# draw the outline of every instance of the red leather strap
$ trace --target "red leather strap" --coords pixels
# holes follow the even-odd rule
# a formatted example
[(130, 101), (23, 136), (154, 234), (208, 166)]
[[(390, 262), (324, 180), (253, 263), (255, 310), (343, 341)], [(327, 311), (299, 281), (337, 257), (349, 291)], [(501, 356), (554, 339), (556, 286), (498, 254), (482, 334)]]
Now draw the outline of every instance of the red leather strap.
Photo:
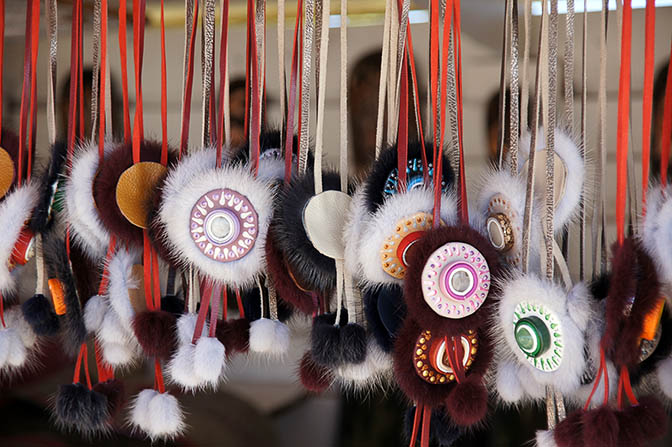
[[(397, 144), (397, 168), (399, 181), (398, 186), (400, 192), (406, 191), (407, 181), (406, 174), (408, 158), (408, 76), (407, 55), (405, 51), (402, 58), (399, 113)], [(420, 152), (425, 153), (424, 150)]]
[(32, 169), (32, 159), (35, 149), (36, 117), (37, 78), (37, 60), (39, 44), (40, 12), (40, 0), (32, 0), (31, 9), (32, 9), (31, 42), (31, 57), (30, 80), (30, 106), (28, 130), (28, 146), (26, 179), (30, 180)]
[(33, 20), (32, 22), (33, 9), (28, 5), (26, 12), (25, 39), (24, 56), (24, 67), (20, 108), (19, 139), (18, 179), (18, 183), (21, 184), (23, 180), (25, 144), (26, 144), (26, 130), (28, 114), (28, 109), (30, 97), (29, 92), (31, 69), (31, 51), (32, 31)]
[(455, 40), (456, 49), (454, 54), (456, 71), (458, 130), (459, 152), (459, 190), (460, 202), (458, 210), (460, 218), (463, 224), (467, 224), (469, 220), (468, 211), (468, 206), (464, 154), (463, 133), (463, 111), (462, 88), (461, 51), (461, 23), (460, 0), (454, 0)]
[(187, 69), (183, 104), (181, 130), (179, 157), (181, 158), (183, 152), (186, 152), (188, 145), (189, 127), (191, 111), (191, 101), (193, 84), (194, 64), (194, 52), (196, 36), (196, 31), (198, 23), (198, 0), (194, 0), (193, 24), (191, 34), (189, 37), (188, 48)]
[(161, 310), (161, 297), (160, 280), (159, 265), (157, 251), (151, 246), (152, 272), (153, 289), (154, 297), (154, 310)]
[(604, 349), (600, 346), (600, 362), (598, 370), (596, 376), (594, 380), (594, 384), (590, 394), (584, 406), (584, 411), (588, 410), (588, 409), (602, 377), (604, 375), (605, 386), (604, 387), (604, 398), (603, 403), (605, 404), (608, 402), (609, 390), (608, 371), (607, 371), (605, 354)]
[[(425, 140), (421, 114), (420, 99), (420, 94), (418, 85), (412, 39), (410, 21), (407, 25), (407, 56), (409, 60), (411, 69), (411, 78), (413, 83), (414, 95), (414, 103), (417, 122), (418, 139), (424, 147)], [(421, 150), (421, 154), (423, 166), (424, 185), (430, 185), (429, 173), (427, 156), (425, 150)], [(401, 0), (399, 0), (400, 10), (401, 8)]]
[(92, 385), (89, 368), (88, 361), (88, 351), (86, 343), (82, 343), (76, 363), (74, 375), (73, 379), (73, 383), (76, 384), (80, 382), (81, 368), (82, 364), (84, 365), (85, 375), (87, 385), (90, 391), (92, 389)]
[(654, 61), (655, 57), (654, 51), (655, 47), (655, 0), (647, 0), (646, 4), (645, 23), (645, 46), (644, 69), (643, 103), (642, 120), (642, 213), (646, 214), (646, 198), (649, 180), (650, 149), (651, 137), (652, 104), (653, 104)]
[(163, 394), (165, 391), (165, 386), (162, 372), (160, 360), (156, 357), (154, 361), (155, 377), (155, 381), (157, 389), (158, 392)]
[(668, 171), (670, 152), (670, 147), (672, 140), (672, 46), (671, 44), (670, 53), (670, 57), (667, 74), (664, 106), (661, 145), (661, 168), (660, 175), (662, 184), (665, 188), (667, 184)]
[(216, 337), (216, 331), (217, 323), (219, 315), (219, 310), (221, 302), (222, 288), (221, 284), (215, 284), (213, 288), (210, 309), (210, 314), (209, 337)]
[(118, 36), (119, 40), (122, 89), (123, 111), (124, 133), (124, 140), (127, 144), (131, 142), (130, 109), (129, 105), (128, 90), (127, 59), (126, 26), (126, 17), (127, 15), (126, 0), (120, 0), (118, 12), (119, 28)]
[(144, 43), (145, 9), (145, 0), (133, 0), (133, 45), (136, 101), (132, 142), (133, 163), (140, 163), (140, 144), (144, 137), (142, 87), (142, 67)]
[(0, 323), (1, 323), (3, 328), (7, 326), (6, 325), (4, 317), (4, 297), (3, 299), (1, 292), (0, 294)]
[(248, 9), (247, 24), (250, 44), (249, 51), (248, 65), (251, 65), (251, 103), (250, 129), (249, 138), (249, 144), (251, 151), (251, 159), (254, 176), (258, 175), (260, 151), (260, 132), (261, 118), (259, 76), (261, 75), (258, 71), (258, 58), (261, 56), (257, 54), (257, 39), (254, 18), (253, 0), (248, 0)]
[[(3, 85), (4, 61), (4, 48), (5, 26), (5, 4), (4, 0), (0, 0), (0, 129), (2, 129), (2, 111), (3, 97), (2, 93)], [(0, 144), (2, 143), (1, 138), (1, 132), (0, 135)]]
[(78, 117), (79, 123), (77, 135), (80, 141), (84, 139), (85, 127), (83, 81), (83, 41), (84, 37), (83, 30), (83, 14), (82, 7), (80, 4), (80, 10), (78, 19), (79, 23), (78, 28), (79, 37), (77, 41), (77, 51), (79, 60), (78, 65), (77, 89), (78, 103)]
[(202, 334), (205, 321), (210, 303), (213, 293), (213, 285), (211, 281), (206, 279), (204, 286), (204, 290), (201, 298), (199, 311), (194, 332), (192, 339), (192, 344), (196, 344), (196, 343)]
[(147, 229), (143, 229), (143, 268), (144, 286), (145, 298), (147, 310), (154, 310), (154, 303), (152, 299), (152, 280), (151, 282), (152, 272), (151, 247)]
[(411, 436), (410, 441), (409, 447), (413, 447), (416, 445), (418, 433), (421, 422), (423, 408), (417, 403), (414, 412), (414, 417)]
[(429, 447), (430, 437), (431, 411), (432, 412), (430, 405), (423, 405), (423, 416), (421, 438), (421, 447)]
[(106, 293), (109, 282), (109, 271), (108, 267), (115, 249), (116, 243), (116, 237), (111, 234), (109, 242), (102, 274), (98, 292), (99, 295), (103, 295)]
[(631, 48), (632, 19), (631, 0), (624, 0), (623, 9), (623, 17), (619, 84), (618, 103), (617, 140), (617, 175), (616, 208), (617, 237), (619, 244), (623, 243), (625, 232), (625, 213), (627, 186), (627, 169), (629, 122), (630, 100)]
[(236, 296), (237, 304), (238, 307), (240, 318), (245, 318), (245, 313), (241, 298), (240, 291), (237, 287), (235, 292)]

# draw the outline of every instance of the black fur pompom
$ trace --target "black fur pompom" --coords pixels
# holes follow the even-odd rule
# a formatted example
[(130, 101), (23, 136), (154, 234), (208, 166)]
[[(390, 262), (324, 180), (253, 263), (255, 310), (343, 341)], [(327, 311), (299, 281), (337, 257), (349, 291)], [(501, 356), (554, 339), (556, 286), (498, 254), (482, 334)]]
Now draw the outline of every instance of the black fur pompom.
[(60, 326), (58, 317), (54, 311), (50, 302), (43, 294), (36, 294), (21, 305), (21, 309), (24, 317), (37, 336), (51, 336), (58, 333)]
[(55, 398), (54, 416), (57, 425), (63, 429), (75, 431), (86, 437), (90, 437), (108, 431), (110, 418), (107, 398), (105, 395), (89, 389), (81, 383), (76, 384), (62, 385), (59, 389)]

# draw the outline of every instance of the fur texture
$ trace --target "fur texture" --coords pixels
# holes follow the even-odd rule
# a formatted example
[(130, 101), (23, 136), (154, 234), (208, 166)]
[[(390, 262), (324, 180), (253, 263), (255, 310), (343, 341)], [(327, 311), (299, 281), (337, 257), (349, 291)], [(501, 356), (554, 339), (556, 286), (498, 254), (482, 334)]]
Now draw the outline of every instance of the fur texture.
[[(501, 283), (501, 293), (499, 298), (496, 325), (492, 334), (503, 339), (506, 344), (499, 343), (500, 350), (506, 346), (506, 351), (500, 352), (500, 356), (510, 362), (516, 361), (530, 372), (533, 379), (543, 385), (553, 385), (563, 394), (573, 393), (580, 386), (586, 363), (584, 352), (584, 335), (588, 322), (592, 317), (591, 300), (588, 290), (582, 282), (574, 286), (568, 294), (558, 285), (539, 278), (532, 274), (518, 274)], [(560, 366), (555, 371), (541, 371), (529, 363), (526, 356), (516, 342), (513, 324), (515, 308), (522, 300), (538, 304), (549, 310), (559, 319), (563, 341), (563, 351)]]
[(537, 430), (535, 434), (536, 447), (559, 447), (555, 441), (554, 434), (553, 430)]
[(669, 358), (659, 363), (656, 371), (656, 375), (658, 382), (659, 387), (668, 399), (672, 399), (672, 357)]
[[(368, 212), (374, 213), (383, 203), (385, 199), (383, 192), (385, 182), (392, 171), (397, 168), (397, 145), (388, 148), (381, 152), (375, 163), (374, 163), (364, 186)], [(445, 189), (449, 191), (453, 189), (455, 179), (447, 151), (443, 151), (442, 174), (442, 179), (446, 185)], [(422, 148), (422, 144), (417, 142), (411, 142), (408, 146), (408, 160), (421, 159)], [(424, 149), (428, 161), (431, 162), (433, 155), (432, 143), (426, 143)]]
[(283, 301), (291, 305), (304, 314), (311, 315), (315, 312), (317, 308), (316, 303), (310, 294), (300, 289), (291, 277), (283, 255), (276, 245), (275, 238), (275, 225), (272, 224), (268, 233), (265, 246), (266, 252), (267, 278), (271, 281), (277, 292), (278, 297)]
[(468, 375), (462, 382), (454, 385), (445, 403), (446, 408), (454, 422), (461, 426), (471, 426), (478, 423), (483, 420), (487, 412), (488, 404), (488, 393), (482, 381), (482, 378), (476, 375)]
[(61, 283), (64, 294), (64, 301), (66, 305), (66, 313), (61, 319), (63, 331), (61, 332), (64, 349), (69, 356), (75, 357), (77, 354), (81, 345), (85, 340), (88, 332), (84, 323), (83, 313), (77, 291), (66, 249), (65, 243), (56, 233), (44, 239), (44, 254), (47, 271), (49, 278), (57, 278)]
[(307, 351), (300, 361), (298, 374), (301, 382), (308, 391), (319, 393), (325, 390), (330, 386), (334, 379), (332, 372), (327, 368), (320, 365), (314, 361), (311, 351)]
[(216, 335), (222, 344), (224, 344), (227, 356), (231, 356), (232, 354), (238, 352), (240, 353), (249, 351), (250, 329), (250, 322), (246, 319), (233, 319), (235, 320), (223, 321), (219, 321), (216, 328)]
[[(251, 287), (265, 267), (264, 254), (265, 239), (272, 214), (273, 191), (270, 184), (252, 176), (247, 168), (239, 166), (205, 170), (195, 167), (190, 162), (186, 167), (181, 164), (169, 174), (162, 191), (162, 200), (159, 212), (159, 216), (166, 229), (166, 233), (172, 255), (181, 260), (183, 266), (194, 265), (201, 273), (227, 285), (242, 287)], [(258, 216), (258, 232), (254, 247), (243, 257), (233, 262), (223, 263), (211, 259), (203, 255), (193, 241), (188, 227), (188, 217), (194, 204), (202, 195), (215, 188), (231, 188), (246, 196), (254, 206)]]
[(27, 352), (18, 331), (14, 328), (10, 327), (0, 328), (0, 370), (11, 369), (18, 369), (25, 363), (27, 356)]
[[(623, 411), (624, 415), (623, 419), (631, 421), (633, 424), (630, 429), (634, 437), (647, 441), (653, 441), (663, 437), (667, 433), (668, 427), (668, 418), (665, 409), (660, 401), (655, 396), (649, 395), (639, 398), (639, 405), (635, 406), (629, 406)], [(623, 435), (622, 430), (619, 434)]]
[[(93, 197), (102, 222), (111, 234), (115, 235), (125, 245), (137, 247), (142, 247), (143, 241), (143, 234), (142, 229), (132, 224), (126, 219), (117, 205), (116, 196), (117, 183), (122, 173), (133, 165), (132, 146), (130, 142), (115, 147), (106, 158), (104, 163), (99, 168), (93, 183)], [(161, 143), (156, 141), (143, 140), (140, 145), (141, 161), (159, 162), (161, 155)], [(173, 152), (169, 150), (169, 165), (176, 161)], [(148, 210), (151, 202), (146, 205)]]
[(137, 280), (133, 278), (132, 271), (133, 265), (140, 262), (141, 255), (139, 251), (135, 250), (129, 250), (120, 247), (111, 258), (108, 264), (108, 277), (109, 279), (107, 292), (111, 308), (116, 312), (119, 317), (121, 323), (130, 330), (135, 312), (131, 304), (129, 290), (134, 289), (138, 289), (140, 285)]
[(185, 429), (184, 415), (176, 398), (168, 393), (160, 393), (151, 389), (145, 389), (138, 394), (134, 400), (132, 405), (130, 421), (131, 425), (142, 431), (153, 441), (161, 439), (172, 439), (180, 435)]
[[(291, 270), (298, 283), (305, 289), (323, 293), (334, 289), (336, 285), (336, 278), (335, 261), (319, 252), (313, 245), (306, 232), (303, 221), (304, 210), (311, 198), (315, 196), (314, 175), (313, 170), (309, 170), (280, 190), (278, 202), (272, 224), (276, 244), (287, 264), (285, 268)], [(340, 178), (337, 172), (323, 172), (323, 191), (340, 190)]]
[[(259, 140), (260, 144), (260, 152), (259, 177), (276, 181), (284, 179), (284, 175), (285, 163), (284, 154), (279, 152), (279, 148), (284, 147), (285, 140), (281, 141), (281, 131), (274, 129), (262, 129)], [(233, 163), (247, 164), (249, 161), (249, 151), (250, 153), (249, 141), (245, 141), (245, 143), (238, 149), (233, 158)], [(292, 165), (292, 176), (296, 175), (297, 164), (295, 159), (298, 146), (298, 139), (296, 135), (293, 135), (292, 142), (292, 152), (293, 156)], [(307, 166), (313, 166), (313, 161), (312, 152), (308, 151), (308, 155)]]
[(273, 320), (266, 318), (261, 318), (250, 323), (249, 336), (249, 347), (252, 352), (267, 354), (275, 356), (284, 356), (288, 351), (290, 342), (289, 335), (289, 328), (283, 323), (277, 320)]
[(54, 416), (57, 425), (63, 429), (75, 431), (86, 437), (90, 437), (101, 432), (106, 432), (109, 428), (109, 415), (106, 396), (100, 393), (90, 390), (84, 384), (78, 383), (76, 384), (62, 385), (55, 397)]
[[(382, 322), (378, 310), (379, 291), (370, 289), (364, 292), (363, 297), (364, 310), (369, 332), (373, 335), (377, 343), (384, 351), (389, 353), (392, 350), (394, 342), (390, 334)], [(397, 288), (399, 286), (392, 286)]]
[(51, 157), (46, 169), (39, 175), (39, 198), (34, 209), (29, 223), (29, 227), (33, 233), (40, 233), (49, 229), (52, 223), (51, 214), (51, 208), (52, 202), (55, 192), (54, 186), (62, 174), (64, 164), (66, 159), (67, 145), (63, 142), (56, 141), (51, 148)]
[[(311, 332), (311, 354), (312, 358), (316, 363), (325, 367), (333, 367), (338, 365), (343, 362), (341, 340), (340, 327), (335, 325), (335, 312), (318, 316), (314, 319)], [(347, 323), (347, 313), (344, 309), (341, 313), (341, 319), (339, 323), (343, 325)]]
[(619, 431), (619, 425), (617, 416), (615, 411), (608, 407), (603, 406), (596, 409), (590, 410), (585, 412), (582, 417), (583, 432), (583, 439), (584, 445), (593, 446), (615, 447), (618, 445)]
[(359, 235), (362, 231), (371, 215), (368, 211), (365, 200), (364, 185), (359, 185), (352, 196), (349, 209), (346, 218), (345, 226), (343, 232), (343, 240), (345, 248), (344, 254), (345, 268), (358, 282), (361, 278), (361, 262), (359, 256)]
[(669, 258), (669, 254), (672, 249), (672, 202), (670, 199), (672, 192), (672, 184), (663, 190), (662, 185), (658, 185), (649, 189), (647, 196), (646, 209), (646, 213), (642, 221), (640, 237), (643, 245), (654, 260), (662, 281), (666, 283), (668, 286), (672, 286), (672, 263)]
[[(556, 128), (554, 131), (555, 153), (565, 164), (567, 176), (566, 176), (564, 192), (556, 205), (554, 215), (554, 227), (557, 233), (577, 216), (580, 200), (582, 196), (585, 173), (584, 162), (579, 145), (563, 130)], [(531, 140), (530, 132), (526, 132), (521, 135), (519, 148), (518, 163), (520, 174), (529, 155)], [(536, 139), (536, 152), (546, 148), (545, 128), (539, 128)], [(543, 191), (536, 190), (537, 200), (543, 201)]]
[(169, 359), (176, 347), (177, 341), (175, 335), (176, 318), (173, 314), (163, 311), (145, 311), (136, 315), (133, 320), (133, 329), (138, 341), (146, 355), (150, 357), (158, 357), (162, 359)]
[(377, 388), (382, 388), (386, 383), (390, 381), (392, 373), (392, 359), (390, 355), (381, 350), (373, 338), (369, 338), (366, 347), (364, 361), (359, 363), (350, 363), (346, 362), (335, 368), (333, 372), (337, 381), (346, 391), (359, 392), (363, 392)]
[[(68, 221), (71, 226), (73, 240), (87, 255), (91, 260), (97, 260), (105, 256), (109, 241), (109, 233), (100, 218), (93, 196), (93, 185), (99, 162), (99, 158), (97, 141), (92, 141), (82, 145), (76, 149), (71, 170), (65, 185), (65, 205)], [(116, 144), (111, 141), (105, 141), (105, 149), (107, 156), (112, 151)]]
[(558, 446), (559, 447), (583, 447), (583, 417), (585, 412), (581, 409), (580, 409), (568, 414), (566, 418), (558, 423), (554, 431), (554, 438)]
[[(416, 249), (411, 254), (404, 284), (404, 296), (408, 311), (408, 317), (422, 323), (423, 328), (437, 334), (452, 334), (465, 333), (469, 330), (475, 330), (485, 324), (487, 319), (483, 317), (490, 314), (497, 295), (499, 291), (497, 280), (500, 276), (498, 254), (479, 232), (467, 226), (444, 226), (428, 231), (415, 244)], [(460, 319), (449, 319), (438, 315), (425, 303), (421, 287), (421, 276), (426, 262), (434, 251), (449, 242), (462, 242), (467, 243), (479, 250), (487, 262), (490, 272), (491, 281), (489, 294), (477, 312)]]
[[(655, 306), (660, 296), (660, 286), (652, 260), (635, 240), (628, 237), (620, 247), (616, 243), (613, 248), (612, 267), (612, 278), (618, 278), (618, 281), (611, 281), (606, 306), (606, 326), (603, 342), (607, 355), (619, 369), (621, 365), (630, 366), (638, 364), (640, 336), (644, 318)], [(623, 314), (628, 305), (628, 301), (632, 296), (636, 297), (628, 316)]]
[(99, 330), (101, 326), (106, 312), (110, 309), (101, 295), (95, 295), (88, 300), (84, 308), (84, 322), (86, 329), (90, 332), (95, 332)]
[[(439, 447), (451, 447), (460, 437), (464, 430), (452, 423), (442, 410), (433, 410), (431, 415), (430, 424), (430, 440), (435, 441)], [(407, 441), (410, 441), (413, 428), (415, 413), (417, 407), (413, 406), (406, 411), (404, 420), (405, 430), (405, 437)], [(421, 436), (420, 431), (418, 431), (418, 437)]]
[(35, 347), (38, 341), (37, 335), (32, 328), (23, 315), (21, 308), (18, 306), (13, 306), (4, 310), (5, 323), (16, 330), (20, 338), (23, 345), (28, 349)]
[(225, 347), (216, 337), (200, 337), (194, 349), (194, 362), (193, 366), (194, 374), (209, 386), (216, 387), (221, 379), (226, 367), (225, 358)]
[(342, 356), (342, 361), (346, 363), (359, 364), (363, 363), (366, 359), (367, 351), (367, 336), (364, 327), (356, 323), (348, 323), (340, 328), (340, 341)]
[(93, 391), (102, 394), (107, 398), (107, 408), (110, 416), (110, 420), (114, 419), (121, 410), (125, 400), (124, 383), (118, 379), (111, 379), (111, 380), (96, 383), (93, 387)]
[(180, 345), (173, 355), (168, 365), (167, 370), (172, 382), (177, 384), (186, 390), (195, 390), (202, 385), (202, 380), (194, 373), (194, 366), (195, 346), (189, 342), (188, 344)]
[(0, 293), (6, 296), (15, 291), (15, 277), (9, 267), (9, 263), (13, 250), (26, 221), (30, 218), (31, 213), (35, 206), (39, 197), (39, 186), (37, 182), (29, 182), (18, 187), (8, 192), (0, 203), (0, 226), (2, 230), (0, 237)]
[[(359, 249), (357, 255), (360, 260), (362, 278), (367, 287), (375, 287), (382, 284), (402, 284), (404, 280), (393, 277), (384, 271), (380, 259), (380, 251), (386, 238), (393, 233), (398, 221), (419, 212), (432, 213), (434, 206), (434, 199), (432, 190), (422, 188), (409, 191), (403, 194), (398, 194), (388, 198), (364, 224), (357, 236)], [(446, 225), (453, 225), (457, 220), (457, 202), (453, 194), (442, 194), (441, 205), (441, 218)]]
[(522, 400), (525, 396), (525, 390), (524, 390), (519, 376), (520, 370), (523, 366), (516, 362), (506, 360), (498, 362), (495, 371), (495, 382), (497, 393), (502, 400), (507, 403), (516, 403)]
[(52, 336), (58, 333), (60, 326), (58, 317), (54, 311), (51, 303), (43, 294), (36, 294), (21, 305), (21, 308), (25, 319), (32, 328), (35, 333), (40, 336)]

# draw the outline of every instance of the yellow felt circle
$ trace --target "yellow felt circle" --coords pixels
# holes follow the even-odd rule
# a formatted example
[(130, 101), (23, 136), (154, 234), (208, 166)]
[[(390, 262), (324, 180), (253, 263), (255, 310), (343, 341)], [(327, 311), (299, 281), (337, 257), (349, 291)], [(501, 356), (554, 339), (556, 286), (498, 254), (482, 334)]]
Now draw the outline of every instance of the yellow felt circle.
[(15, 172), (14, 167), (14, 163), (11, 157), (7, 151), (0, 147), (0, 198), (4, 197), (9, 190), (14, 180)]
[(141, 228), (147, 228), (148, 224), (147, 216), (149, 211), (148, 206), (150, 202), (156, 186), (166, 172), (166, 167), (159, 163), (153, 162), (141, 162), (133, 165), (122, 173), (117, 183), (116, 190), (116, 202), (121, 212), (130, 223)]

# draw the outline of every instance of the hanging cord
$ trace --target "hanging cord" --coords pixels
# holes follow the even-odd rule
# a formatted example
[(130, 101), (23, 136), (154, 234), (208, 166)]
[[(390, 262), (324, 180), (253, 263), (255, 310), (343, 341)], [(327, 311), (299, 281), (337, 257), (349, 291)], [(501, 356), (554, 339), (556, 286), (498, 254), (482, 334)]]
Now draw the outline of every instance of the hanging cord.
[(569, 134), (573, 136), (574, 120), (574, 92), (573, 88), (574, 68), (574, 33), (575, 27), (574, 23), (575, 17), (575, 7), (574, 0), (567, 0), (566, 27), (566, 34), (564, 50), (564, 88), (565, 110), (565, 118)]
[(621, 59), (619, 81), (617, 136), (617, 156), (616, 215), (617, 237), (619, 244), (623, 243), (625, 235), (625, 213), (627, 182), (627, 168), (629, 124), (630, 90), (631, 33), (631, 0), (624, 0), (623, 21), (621, 45)]
[(222, 162), (222, 155), (223, 145), (229, 150), (231, 144), (230, 129), (229, 83), (228, 58), (228, 42), (229, 0), (221, 0), (220, 5), (221, 28), (220, 31), (220, 56), (219, 71), (220, 75), (219, 92), (219, 107), (217, 136), (218, 140), (216, 150), (216, 166), (221, 168)]
[(168, 150), (167, 119), (167, 86), (166, 53), (165, 25), (164, 8), (164, 0), (161, 0), (160, 28), (161, 30), (161, 114), (162, 136), (162, 144), (161, 157), (160, 161), (163, 166), (167, 166)]
[(133, 0), (133, 46), (134, 62), (136, 103), (132, 141), (133, 163), (140, 163), (140, 158), (141, 142), (144, 138), (143, 110), (142, 87), (142, 70), (144, 51), (144, 40), (145, 10), (146, 4), (145, 0)]
[[(395, 137), (397, 142), (399, 141), (398, 135), (400, 131), (399, 126), (403, 124), (406, 128), (406, 137), (408, 134), (408, 112), (406, 104), (406, 116), (403, 121), (400, 116), (401, 110), (401, 101), (404, 100), (408, 105), (408, 67), (404, 65), (407, 63), (407, 54), (406, 47), (408, 24), (408, 15), (410, 7), (410, 0), (399, 0), (394, 4), (397, 15), (393, 21), (395, 28), (392, 38), (396, 37), (395, 46), (396, 50), (394, 86), (395, 95), (390, 116), (394, 117), (391, 135), (393, 145)], [(402, 76), (404, 76), (407, 84), (404, 88), (406, 93), (402, 92)], [(404, 159), (404, 169), (406, 167)], [(405, 99), (401, 98), (405, 95)]]
[(518, 0), (511, 0), (511, 22), (510, 41), (511, 45), (510, 52), (510, 109), (509, 134), (509, 152), (510, 168), (512, 175), (517, 176), (518, 172), (519, 121), (519, 36), (518, 13)]
[(341, 0), (340, 5), (340, 16), (341, 20), (340, 27), (340, 95), (339, 110), (340, 118), (339, 123), (340, 149), (339, 166), (341, 191), (347, 193), (347, 186), (348, 181), (347, 177), (348, 165), (348, 126), (347, 117), (348, 97), (347, 84), (348, 80), (347, 75), (347, 59), (348, 55), (347, 48), (347, 25), (348, 21), (347, 4), (347, 0)]
[(523, 60), (521, 72), (521, 83), (520, 88), (522, 89), (520, 107), (520, 128), (526, 131), (529, 127), (528, 116), (529, 90), (529, 81), (528, 72), (530, 52), (530, 44), (532, 40), (531, 31), (531, 0), (525, 0), (524, 13), (524, 33), (525, 37), (523, 51)]
[(498, 140), (498, 168), (501, 169), (503, 167), (505, 143), (505, 116), (506, 106), (507, 108), (506, 99), (507, 72), (506, 68), (509, 55), (506, 50), (511, 46), (510, 41), (511, 15), (511, 0), (505, 0), (504, 8), (505, 8), (502, 43), (500, 73), (500, 95), (498, 104), (500, 129)]
[(463, 224), (468, 224), (469, 219), (468, 208), (465, 165), (464, 159), (463, 122), (462, 70), (461, 47), (461, 23), (460, 0), (454, 0), (453, 6), (454, 10), (455, 40), (456, 49), (454, 54), (456, 71), (457, 97), (457, 114), (458, 120), (459, 144), (458, 148), (459, 152), (459, 178), (458, 182), (459, 196), (460, 201), (458, 209), (458, 216)]
[(377, 116), (375, 146), (375, 158), (377, 159), (382, 149), (384, 109), (386, 93), (389, 59), (390, 30), (392, 17), (392, 0), (387, 0), (386, 3), (383, 33), (383, 41), (380, 72), (378, 96)]
[(100, 56), (101, 34), (101, 0), (95, 0), (94, 6), (93, 23), (93, 42), (92, 55), (93, 63), (90, 108), (91, 134), (91, 140), (94, 141), (98, 127), (98, 94), (100, 82), (100, 71), (101, 65)]
[(317, 18), (317, 23), (321, 23), (321, 33), (319, 45), (319, 65), (316, 67), (319, 71), (319, 78), (317, 92), (317, 116), (315, 146), (314, 171), (313, 169), (315, 196), (323, 192), (322, 175), (323, 142), (324, 132), (324, 123), (326, 88), (327, 63), (329, 36), (329, 26), (330, 0), (317, 0), (317, 4), (321, 4), (322, 16)]
[(287, 120), (286, 99), (287, 92), (286, 85), (285, 62), (285, 0), (278, 0), (277, 5), (277, 38), (278, 60), (278, 77), (280, 92), (280, 107), (281, 115), (280, 138), (280, 149), (284, 154), (284, 144), (285, 128)]
[(314, 19), (314, 0), (305, 0), (304, 25), (302, 45), (303, 45), (301, 79), (300, 129), (299, 147), (300, 149), (298, 167), (299, 174), (305, 173), (309, 146), (310, 104), (311, 97), (310, 88), (310, 84), (312, 72), (312, 53), (313, 41)]
[[(582, 59), (581, 110), (581, 153), (585, 172), (585, 163), (587, 151), (587, 87), (587, 38), (588, 28), (587, 23), (588, 19), (587, 8), (587, 0), (583, 0), (583, 16), (582, 39)], [(579, 281), (584, 281), (585, 277), (586, 215), (586, 200), (587, 196), (586, 183), (584, 180), (580, 202), (579, 221), (579, 229), (580, 233), (579, 242)]]
[(387, 79), (386, 110), (387, 121), (386, 130), (386, 146), (392, 146), (395, 142), (397, 131), (397, 121), (398, 105), (397, 101), (398, 97), (397, 81), (398, 67), (397, 57), (399, 28), (397, 2), (391, 0), (390, 4), (391, 8), (390, 35), (389, 33), (390, 44), (388, 56), (389, 58)]
[[(39, 0), (32, 0), (26, 3), (26, 16), (25, 39), (24, 62), (24, 74), (23, 78), (20, 108), (19, 143), (18, 178), (18, 184), (23, 183), (23, 174), (25, 169), (28, 181), (31, 168), (31, 156), (33, 115), (35, 90), (33, 87), (32, 79), (36, 69), (37, 46), (39, 42)], [(28, 153), (27, 158), (27, 168), (23, 166), (24, 160), (24, 154), (27, 149)], [(29, 127), (28, 148), (26, 149), (26, 139), (27, 126)]]
[(203, 36), (202, 48), (203, 54), (202, 99), (202, 142), (203, 147), (209, 145), (210, 141), (210, 105), (212, 86), (213, 64), (215, 40), (215, 0), (204, 0), (204, 11), (202, 24)]
[(198, 0), (188, 0), (186, 3), (186, 18), (187, 22), (186, 27), (188, 34), (184, 36), (187, 42), (185, 56), (185, 79), (183, 83), (183, 97), (182, 102), (181, 125), (180, 142), (179, 157), (181, 158), (183, 152), (186, 153), (188, 149), (189, 127), (191, 112), (191, 101), (193, 84), (194, 62), (194, 55), (196, 36), (196, 31), (198, 27)]
[(655, 0), (647, 0), (646, 4), (645, 21), (645, 44), (644, 67), (643, 103), (642, 114), (642, 200), (642, 213), (646, 214), (646, 198), (649, 181), (650, 158), (651, 128), (653, 96), (653, 87), (655, 48)]
[[(107, 77), (106, 73), (107, 67), (107, 33), (108, 21), (107, 0), (100, 0), (98, 7), (100, 9), (99, 16), (100, 27), (98, 31), (99, 49), (100, 53), (97, 59), (99, 63), (98, 71), (100, 72), (99, 80), (100, 80), (99, 102), (99, 129), (98, 133), (99, 139), (99, 163), (102, 163), (104, 156), (105, 133), (106, 119), (106, 107)], [(92, 118), (92, 140), (95, 136), (95, 122)], [(92, 88), (92, 98), (96, 96)]]
[(39, 44), (40, 14), (40, 0), (33, 0), (32, 5), (32, 20), (31, 55), (30, 90), (30, 106), (28, 130), (28, 143), (27, 166), (26, 180), (30, 180), (32, 172), (33, 155), (35, 154), (37, 109), (36, 107), (37, 93), (37, 60)]
[(293, 158), (294, 121), (295, 115), (297, 88), (297, 82), (298, 67), (300, 55), (299, 42), (299, 37), (301, 34), (301, 25), (303, 5), (302, 0), (298, 0), (297, 5), (296, 21), (295, 23), (293, 43), (289, 94), (287, 115), (285, 131), (284, 155), (285, 159), (285, 167), (284, 178), (285, 184), (290, 184)]

